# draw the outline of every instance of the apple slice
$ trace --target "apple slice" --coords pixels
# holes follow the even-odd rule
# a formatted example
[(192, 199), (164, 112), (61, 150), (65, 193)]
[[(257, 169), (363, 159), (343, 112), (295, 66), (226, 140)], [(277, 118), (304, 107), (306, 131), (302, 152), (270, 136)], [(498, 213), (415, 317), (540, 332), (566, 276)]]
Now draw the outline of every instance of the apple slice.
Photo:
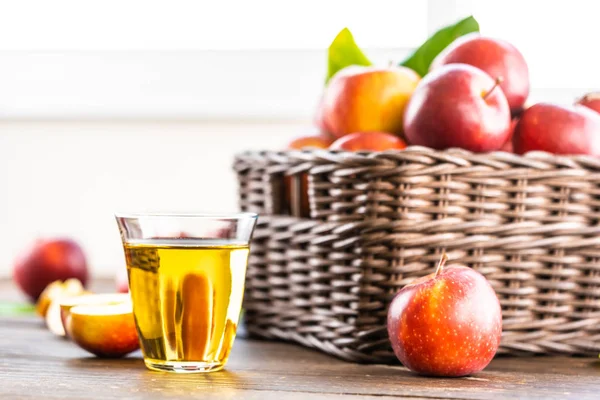
[(42, 317), (46, 317), (48, 309), (53, 300), (67, 296), (71, 296), (79, 294), (85, 291), (81, 282), (77, 278), (72, 278), (65, 281), (58, 280), (51, 283), (43, 290), (36, 304), (36, 312)]
[(105, 293), (103, 294), (86, 294), (62, 298), (59, 299), (60, 307), (60, 317), (62, 324), (67, 336), (71, 336), (68, 329), (68, 321), (70, 317), (70, 312), (71, 308), (80, 305), (112, 305), (130, 302), (130, 295), (127, 293)]
[(66, 336), (65, 330), (62, 324), (61, 319), (61, 313), (59, 300), (55, 298), (50, 304), (47, 309), (45, 317), (45, 322), (48, 329), (54, 334), (62, 337)]
[(139, 348), (139, 342), (132, 310), (132, 304), (130, 300), (119, 303), (110, 303), (82, 304), (71, 307), (67, 325), (71, 338), (83, 349), (99, 357), (114, 358), (122, 357)]

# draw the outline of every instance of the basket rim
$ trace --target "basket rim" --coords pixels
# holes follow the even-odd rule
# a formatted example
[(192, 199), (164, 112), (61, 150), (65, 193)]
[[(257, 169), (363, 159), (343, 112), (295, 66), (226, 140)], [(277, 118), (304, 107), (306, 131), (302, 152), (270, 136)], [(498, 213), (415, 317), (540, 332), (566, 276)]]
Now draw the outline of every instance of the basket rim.
[(379, 165), (383, 163), (393, 163), (404, 162), (416, 157), (427, 157), (461, 166), (470, 166), (474, 164), (494, 164), (498, 167), (518, 167), (542, 170), (561, 168), (600, 170), (600, 158), (588, 155), (562, 155), (541, 151), (531, 151), (521, 155), (500, 151), (478, 153), (458, 148), (451, 148), (443, 150), (438, 150), (427, 147), (411, 145), (402, 150), (370, 151), (360, 151), (356, 152), (341, 150), (320, 149), (284, 150), (248, 150), (236, 153), (234, 157), (236, 162), (269, 162), (275, 164), (297, 164), (311, 162), (322, 163), (372, 165)]

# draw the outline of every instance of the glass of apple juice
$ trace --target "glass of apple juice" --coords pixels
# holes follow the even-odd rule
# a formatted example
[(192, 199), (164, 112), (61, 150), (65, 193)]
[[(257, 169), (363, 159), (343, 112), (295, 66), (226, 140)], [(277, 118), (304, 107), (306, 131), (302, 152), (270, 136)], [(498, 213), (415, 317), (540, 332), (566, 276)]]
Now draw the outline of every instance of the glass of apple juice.
[(252, 213), (240, 213), (220, 215), (200, 214), (171, 214), (147, 213), (143, 214), (117, 214), (116, 218), (124, 248), (135, 321), (145, 364), (151, 370), (178, 372), (208, 372), (220, 370), (226, 365), (234, 340), (242, 303), (250, 240), (257, 220), (257, 215)]

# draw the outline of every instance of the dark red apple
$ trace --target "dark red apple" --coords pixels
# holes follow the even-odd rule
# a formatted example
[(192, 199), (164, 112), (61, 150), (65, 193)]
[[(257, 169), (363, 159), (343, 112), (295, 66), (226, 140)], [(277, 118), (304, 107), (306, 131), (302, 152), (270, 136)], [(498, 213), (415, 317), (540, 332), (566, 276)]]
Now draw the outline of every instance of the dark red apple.
[(39, 239), (29, 248), (20, 255), (14, 265), (13, 276), (16, 283), (32, 301), (36, 301), (48, 284), (58, 280), (63, 281), (70, 278), (77, 278), (85, 287), (88, 277), (88, 270), (86, 258), (83, 250), (77, 242), (68, 238), (59, 238), (55, 239)]
[(577, 98), (576, 104), (579, 104), (587, 107), (599, 113), (600, 113), (600, 92), (592, 92), (594, 93), (589, 93), (578, 99)]
[(387, 325), (389, 337), (395, 353), (404, 366), (422, 375), (454, 377), (469, 375), (480, 371), (486, 367), (495, 355), (500, 343), (502, 330), (502, 316), (500, 304), (495, 292), (485, 277), (471, 268), (463, 267), (455, 267), (443, 268), (446, 259), (444, 255), (435, 273), (421, 278), (406, 286), (395, 296), (389, 308)]
[(515, 128), (513, 143), (515, 153), (523, 154), (529, 151), (544, 151), (552, 153), (565, 155), (584, 154), (595, 156), (600, 156), (600, 114), (582, 105), (569, 106), (550, 103), (539, 103), (530, 107), (524, 112)]
[(406, 148), (406, 143), (396, 135), (384, 132), (355, 132), (341, 137), (331, 144), (330, 149), (335, 150), (360, 151), (382, 151), (394, 149), (400, 150)]
[(518, 112), (523, 106), (529, 94), (530, 87), (528, 66), (523, 56), (516, 47), (506, 41), (482, 36), (478, 32), (459, 37), (440, 53), (432, 63), (431, 71), (443, 65), (454, 63), (463, 63), (477, 67), (495, 78), (502, 77), (501, 87), (508, 101), (510, 109), (514, 112)]
[(476, 67), (464, 64), (450, 64), (436, 69), (428, 74), (420, 83), (408, 103), (404, 119), (404, 132), (409, 144), (426, 146), (437, 149), (457, 147), (476, 152), (486, 152), (500, 149), (507, 140), (510, 133), (510, 110), (505, 96), (498, 86), (498, 82)]

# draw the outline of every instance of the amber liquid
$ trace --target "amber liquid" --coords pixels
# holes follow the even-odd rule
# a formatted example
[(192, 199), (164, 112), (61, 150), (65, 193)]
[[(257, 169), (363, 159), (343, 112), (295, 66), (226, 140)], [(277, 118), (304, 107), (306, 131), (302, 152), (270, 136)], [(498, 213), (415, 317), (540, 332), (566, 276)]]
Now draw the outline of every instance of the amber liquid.
[(161, 370), (192, 371), (221, 369), (227, 361), (235, 336), (243, 295), (245, 275), (249, 251), (248, 246), (236, 244), (223, 240), (213, 241), (182, 239), (156, 241), (152, 240), (125, 244), (125, 252), (135, 319), (144, 359), (148, 367)]

